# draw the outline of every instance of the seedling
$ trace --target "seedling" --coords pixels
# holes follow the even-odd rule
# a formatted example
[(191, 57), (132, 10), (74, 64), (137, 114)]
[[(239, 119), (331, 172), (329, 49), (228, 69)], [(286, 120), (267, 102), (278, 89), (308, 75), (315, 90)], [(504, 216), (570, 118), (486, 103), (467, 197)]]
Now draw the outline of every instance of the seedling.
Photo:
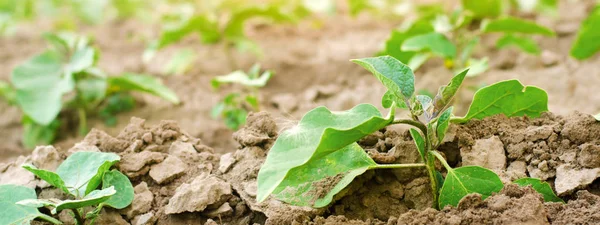
[[(310, 111), (300, 120), (299, 124), (281, 133), (274, 144), (258, 174), (258, 184), (257, 201), (261, 202), (271, 196), (288, 203), (301, 206), (324, 207), (330, 204), (334, 196), (351, 183), (354, 178), (368, 170), (377, 169), (425, 169), (429, 176), (434, 208), (442, 208), (448, 205), (456, 206), (463, 197), (471, 193), (479, 193), (485, 198), (502, 189), (504, 185), (496, 174), (488, 169), (477, 166), (465, 166), (453, 169), (437, 149), (443, 141), (450, 122), (462, 123), (495, 115), (539, 117), (541, 113), (547, 111), (547, 95), (545, 91), (533, 86), (524, 86), (517, 80), (502, 81), (483, 88), (476, 92), (471, 105), (466, 115), (462, 117), (453, 116), (451, 102), (468, 71), (464, 70), (451, 79), (448, 85), (440, 87), (435, 98), (414, 94), (414, 74), (408, 66), (389, 56), (351, 60), (375, 75), (388, 90), (382, 98), (382, 105), (390, 111), (384, 118), (375, 106), (368, 104), (361, 104), (347, 111), (333, 112), (322, 106)], [(355, 142), (362, 138), (385, 127), (394, 124), (405, 124), (414, 126), (409, 130), (420, 156), (420, 162), (407, 164), (378, 164)], [(532, 178), (517, 181), (521, 185), (530, 185), (541, 193), (548, 200), (559, 201), (548, 184)], [(408, 110), (410, 114), (409, 118), (395, 118), (395, 110), (399, 108)], [(445, 178), (435, 167), (436, 160), (440, 162), (445, 170)]]
[(472, 56), (474, 51), (483, 35), (491, 33), (499, 33), (503, 35), (496, 41), (496, 48), (501, 49), (509, 47), (516, 47), (529, 54), (538, 55), (542, 52), (531, 36), (535, 35), (554, 36), (554, 32), (550, 29), (531, 21), (507, 15), (502, 15), (502, 0), (485, 1), (475, 0), (462, 0), (462, 9), (458, 9), (450, 13), (446, 13), (441, 9), (436, 10), (432, 9), (422, 11), (419, 18), (405, 25), (405, 29), (398, 31), (393, 31), (390, 37), (386, 42), (382, 55), (390, 55), (410, 66), (413, 70), (417, 69), (429, 59), (435, 57), (444, 58), (446, 67), (457, 72), (469, 68), (468, 76), (474, 76), (485, 72), (488, 68), (488, 59), (485, 57), (476, 59)]
[(98, 50), (92, 47), (88, 39), (70, 34), (45, 34), (44, 36), (50, 44), (49, 48), (18, 66), (11, 72), (11, 85), (0, 83), (0, 93), (8, 102), (20, 107), (24, 114), (22, 121), (24, 126), (23, 143), (26, 147), (31, 148), (38, 144), (50, 144), (55, 138), (58, 130), (62, 123), (58, 116), (61, 112), (65, 113), (74, 112), (78, 115), (79, 133), (84, 134), (88, 131), (87, 122), (88, 114), (99, 114), (109, 124), (116, 124), (116, 113), (131, 109), (134, 104), (129, 92), (137, 91), (155, 95), (176, 104), (180, 102), (175, 93), (162, 84), (158, 79), (146, 75), (126, 73), (120, 76), (108, 76), (96, 66), (99, 55)]
[(260, 64), (256, 64), (246, 73), (240, 70), (231, 73), (227, 75), (215, 77), (211, 82), (213, 88), (218, 89), (222, 84), (233, 83), (240, 84), (243, 88), (243, 92), (235, 92), (227, 94), (218, 104), (214, 106), (211, 113), (213, 118), (223, 118), (226, 126), (233, 130), (237, 130), (241, 125), (245, 124), (246, 118), (249, 111), (260, 111), (259, 92), (259, 88), (264, 87), (273, 74), (269, 71), (265, 71), (260, 75)]
[(261, 56), (261, 51), (257, 44), (246, 37), (244, 30), (244, 25), (248, 20), (258, 18), (268, 19), (273, 22), (290, 22), (294, 19), (287, 14), (279, 4), (274, 4), (254, 5), (236, 1), (222, 0), (224, 1), (216, 1), (212, 4), (190, 5), (180, 5), (188, 11), (180, 10), (164, 17), (164, 27), (157, 41), (151, 43), (144, 54), (144, 60), (149, 61), (155, 54), (159, 50), (179, 41), (183, 38), (192, 34), (199, 34), (201, 38), (201, 42), (205, 44), (215, 44), (222, 43), (223, 48), (232, 69), (238, 69), (237, 64), (233, 55), (232, 49), (235, 48), (242, 51), (249, 51)]
[(133, 187), (127, 176), (115, 169), (109, 170), (111, 166), (120, 160), (119, 156), (113, 153), (89, 152), (76, 152), (69, 157), (58, 167), (56, 172), (39, 169), (32, 165), (24, 165), (23, 167), (51, 185), (68, 195), (70, 199), (63, 200), (57, 199), (37, 199), (35, 190), (25, 187), (13, 185), (0, 185), (0, 205), (3, 211), (0, 224), (26, 224), (37, 218), (45, 220), (54, 224), (62, 224), (61, 222), (45, 214), (39, 213), (38, 208), (50, 206), (53, 216), (63, 210), (71, 210), (77, 225), (84, 225), (88, 219), (91, 225), (105, 206), (117, 209), (122, 209), (130, 205), (134, 197)]

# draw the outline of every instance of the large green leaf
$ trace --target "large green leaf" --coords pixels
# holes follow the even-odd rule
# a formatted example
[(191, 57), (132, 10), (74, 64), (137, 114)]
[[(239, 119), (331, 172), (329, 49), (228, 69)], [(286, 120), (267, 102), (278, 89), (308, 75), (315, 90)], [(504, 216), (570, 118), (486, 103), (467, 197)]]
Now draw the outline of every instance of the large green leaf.
[(429, 21), (417, 21), (408, 29), (404, 31), (393, 30), (389, 38), (385, 43), (385, 49), (383, 53), (385, 55), (389, 55), (399, 60), (404, 63), (409, 63), (410, 61), (417, 53), (412, 51), (402, 51), (401, 47), (405, 40), (413, 36), (427, 33), (435, 31), (433, 27)]
[(462, 5), (464, 9), (469, 11), (473, 13), (476, 18), (492, 17), (498, 17), (502, 12), (502, 0), (462, 0)]
[(504, 35), (504, 36), (497, 40), (496, 45), (496, 47), (500, 49), (512, 46), (516, 46), (517, 47), (525, 52), (536, 55), (540, 54), (541, 51), (539, 47), (536, 42), (532, 39), (528, 37), (515, 36), (515, 35), (509, 33)]
[(74, 85), (71, 75), (64, 73), (61, 60), (61, 56), (57, 52), (49, 50), (28, 60), (14, 69), (11, 75), (11, 80), (16, 90), (16, 101), (22, 109), (24, 113), (37, 123), (43, 125), (48, 125), (56, 118), (62, 107), (61, 99), (64, 94), (73, 90)]
[(174, 92), (166, 86), (158, 79), (151, 76), (139, 74), (126, 73), (120, 76), (108, 78), (109, 84), (109, 89), (113, 90), (122, 91), (139, 91), (155, 95), (171, 102), (175, 104), (179, 104), (180, 100)]
[(115, 187), (116, 193), (103, 203), (103, 204), (113, 207), (111, 208), (122, 209), (130, 205), (134, 198), (134, 189), (128, 177), (123, 174), (117, 170), (114, 169), (105, 173), (103, 178), (102, 187), (104, 189), (111, 187)]
[[(311, 170), (310, 166), (319, 161), (329, 157), (337, 151), (351, 151), (356, 149), (345, 149), (345, 147), (357, 141), (361, 138), (390, 124), (393, 119), (392, 112), (387, 118), (383, 118), (380, 113), (374, 106), (367, 104), (361, 104), (347, 111), (333, 112), (324, 107), (318, 107), (308, 112), (295, 127), (281, 133), (273, 146), (270, 150), (265, 162), (258, 173), (258, 186), (257, 201), (263, 201), (272, 193), (277, 190), (281, 191), (282, 185), (298, 178), (289, 175), (297, 170)], [(334, 165), (343, 166), (353, 169), (354, 173), (345, 175), (348, 176), (357, 173), (364, 164), (356, 165), (343, 165), (336, 163)], [(333, 168), (326, 173), (313, 175), (322, 177), (331, 176), (332, 171), (338, 171), (342, 174), (341, 170)], [(338, 157), (331, 160), (343, 160)], [(298, 183), (309, 182), (299, 180)], [(319, 205), (325, 204), (322, 200)]]
[(522, 178), (514, 181), (513, 183), (517, 184), (520, 186), (530, 186), (535, 190), (541, 194), (546, 202), (559, 202), (564, 203), (564, 202), (561, 198), (557, 197), (551, 187), (548, 183), (536, 178), (532, 178), (526, 177), (527, 178)]
[(600, 6), (597, 6), (591, 14), (583, 21), (580, 29), (577, 34), (577, 37), (570, 51), (570, 55), (577, 59), (582, 60), (590, 57), (597, 53), (600, 49), (600, 42), (597, 40), (600, 40)]
[(417, 52), (422, 51), (426, 51), (431, 52), (442, 57), (449, 58), (455, 58), (457, 53), (456, 46), (442, 34), (434, 32), (429, 33), (415, 36), (414, 36), (405, 40), (401, 47), (402, 51), (415, 51)]
[(85, 196), (100, 185), (104, 173), (115, 163), (120, 160), (119, 156), (113, 153), (93, 152), (76, 152), (70, 156), (58, 167), (56, 172), (64, 182), (70, 193), (78, 197)]
[(318, 158), (313, 158), (304, 165), (290, 169), (286, 177), (277, 187), (272, 194), (278, 199), (293, 205), (302, 206), (309, 206), (318, 208), (327, 206), (332, 200), (334, 195), (338, 193), (349, 184), (357, 176), (364, 173), (367, 169), (376, 167), (377, 165), (365, 152), (357, 143), (352, 144)]
[(33, 165), (23, 165), (22, 167), (37, 176), (41, 179), (47, 182), (54, 187), (59, 189), (63, 191), (64, 193), (69, 194), (71, 194), (70, 193), (62, 178), (57, 174), (53, 172), (41, 169), (39, 169)]
[(549, 36), (554, 36), (555, 32), (548, 28), (531, 21), (513, 17), (504, 17), (499, 19), (488, 21), (482, 25), (482, 32), (495, 32), (512, 33), (533, 34), (537, 34)]
[[(37, 197), (35, 190), (30, 188), (14, 185), (0, 185), (0, 224), (23, 225), (28, 224), (36, 218), (41, 217), (45, 219), (49, 217), (39, 212), (36, 207), (24, 206), (15, 203), (27, 199), (36, 199)], [(54, 219), (53, 223), (61, 223), (55, 220)]]
[(411, 69), (406, 65), (391, 56), (380, 56), (378, 57), (366, 58), (350, 60), (355, 63), (356, 63), (369, 71), (381, 81), (387, 89), (393, 93), (396, 97), (395, 102), (404, 102), (410, 99), (414, 92), (414, 75)]
[(460, 87), (464, 79), (468, 72), (468, 69), (454, 76), (448, 84), (440, 87), (437, 94), (434, 99), (434, 112), (438, 113), (439, 112), (448, 106), (448, 105), (453, 98)]
[(241, 37), (245, 37), (244, 32), (244, 26), (245, 22), (249, 19), (260, 17), (270, 19), (275, 22), (290, 22), (294, 20), (285, 13), (281, 11), (281, 9), (275, 5), (266, 7), (256, 6), (246, 8), (233, 12), (231, 18), (224, 28), (224, 34), (227, 38), (232, 39), (240, 38)]
[(526, 115), (532, 118), (536, 118), (540, 116), (542, 112), (548, 111), (548, 98), (547, 94), (544, 90), (534, 86), (524, 86), (517, 80), (502, 81), (480, 89), (476, 92), (472, 102), (466, 115), (461, 118), (453, 118), (451, 122), (464, 123), (471, 119), (481, 119), (494, 115), (503, 114), (509, 117)]
[(460, 200), (465, 196), (472, 193), (476, 193), (481, 194), (483, 199), (487, 198), (493, 193), (497, 193), (503, 188), (503, 184), (499, 177), (493, 171), (477, 166), (465, 166), (455, 169), (449, 169), (446, 178), (440, 191), (439, 202), (439, 208), (443, 208), (447, 205), (457, 206)]

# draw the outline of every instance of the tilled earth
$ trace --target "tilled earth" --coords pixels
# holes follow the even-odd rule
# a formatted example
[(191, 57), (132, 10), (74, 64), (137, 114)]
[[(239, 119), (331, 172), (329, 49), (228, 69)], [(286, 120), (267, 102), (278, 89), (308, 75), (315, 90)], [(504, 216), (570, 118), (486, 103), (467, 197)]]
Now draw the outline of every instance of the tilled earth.
[[(370, 171), (360, 176), (327, 207), (319, 209), (292, 206), (271, 198), (262, 203), (256, 203), (256, 177), (270, 147), (283, 127), (268, 112), (250, 114), (247, 126), (232, 135), (239, 147), (234, 153), (218, 154), (201, 140), (188, 134), (173, 121), (164, 121), (148, 127), (143, 119), (134, 118), (117, 136), (113, 137), (100, 130), (94, 130), (81, 141), (69, 149), (55, 148), (51, 146), (39, 147), (31, 155), (19, 157), (15, 162), (0, 164), (0, 183), (13, 183), (37, 188), (40, 197), (60, 197), (59, 193), (20, 167), (21, 163), (31, 163), (40, 168), (54, 170), (62, 159), (77, 151), (92, 151), (115, 152), (121, 156), (121, 161), (116, 167), (130, 178), (135, 187), (135, 198), (131, 206), (122, 210), (105, 209), (98, 224), (350, 224), (600, 224), (600, 207), (599, 184), (596, 180), (600, 175), (600, 141), (600, 125), (592, 116), (575, 112), (565, 117), (547, 113), (538, 119), (494, 117), (461, 125), (452, 125), (441, 149), (453, 166), (477, 165), (489, 168), (500, 174), (505, 183), (528, 176), (546, 180), (567, 203), (544, 203), (542, 197), (530, 188), (507, 185), (501, 192), (483, 200), (476, 194), (466, 196), (456, 208), (447, 207), (439, 211), (429, 208), (432, 200), (425, 171), (400, 169)], [(400, 127), (393, 127), (375, 133), (358, 141), (365, 150), (395, 157), (394, 163), (413, 163), (418, 161), (418, 154), (409, 134)], [(69, 216), (63, 213), (58, 216), (65, 221), (69, 221)]]

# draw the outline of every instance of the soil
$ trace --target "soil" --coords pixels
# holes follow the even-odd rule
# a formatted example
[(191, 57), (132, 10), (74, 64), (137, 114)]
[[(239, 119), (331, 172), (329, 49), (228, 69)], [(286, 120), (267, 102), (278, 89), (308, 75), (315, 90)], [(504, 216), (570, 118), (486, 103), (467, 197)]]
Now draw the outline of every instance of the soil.
[[(590, 2), (560, 1), (559, 18), (538, 17), (536, 21), (556, 29), (557, 38), (536, 38), (544, 51), (539, 58), (511, 50), (498, 51), (494, 47), (495, 37), (483, 38), (483, 47), (475, 54), (490, 57), (490, 71), (467, 80), (464, 87), (478, 86), (506, 79), (519, 79), (523, 84), (539, 86), (548, 92), (550, 112), (537, 119), (494, 117), (453, 126), (440, 148), (452, 166), (480, 165), (498, 172), (505, 183), (528, 176), (546, 180), (566, 203), (544, 203), (540, 195), (530, 189), (507, 185), (503, 191), (483, 200), (477, 195), (466, 196), (456, 208), (432, 209), (427, 173), (422, 170), (382, 170), (366, 172), (339, 194), (330, 206), (319, 209), (292, 206), (273, 199), (256, 204), (256, 178), (260, 167), (279, 132), (294, 125), (308, 109), (323, 105), (333, 110), (345, 110), (359, 103), (378, 104), (385, 88), (366, 71), (347, 60), (375, 55), (389, 34), (401, 21), (372, 19), (366, 15), (351, 19), (345, 13), (325, 18), (320, 29), (306, 23), (289, 26), (268, 26), (254, 24), (247, 29), (249, 37), (264, 49), (264, 59), (239, 53), (235, 56), (241, 68), (248, 68), (256, 61), (276, 73), (261, 93), (261, 113), (250, 114), (246, 126), (235, 132), (228, 130), (222, 122), (210, 118), (210, 110), (223, 94), (210, 88), (210, 78), (232, 71), (220, 46), (201, 45), (193, 36), (162, 52), (148, 65), (141, 60), (145, 38), (157, 35), (155, 27), (132, 21), (110, 21), (96, 27), (83, 27), (84, 32), (93, 36), (101, 52), (100, 67), (112, 74), (131, 72), (157, 74), (184, 102), (176, 107), (153, 96), (135, 95), (141, 103), (135, 110), (120, 115), (117, 127), (107, 127), (101, 121), (92, 119), (89, 126), (93, 128), (86, 137), (76, 137), (74, 130), (63, 129), (55, 146), (39, 146), (33, 152), (21, 146), (21, 112), (0, 101), (0, 184), (12, 183), (36, 188), (40, 197), (61, 197), (59, 193), (19, 166), (29, 162), (40, 168), (54, 170), (60, 161), (76, 151), (93, 151), (114, 152), (122, 156), (117, 168), (130, 178), (135, 188), (135, 199), (131, 206), (122, 210), (103, 209), (99, 224), (402, 224), (600, 224), (600, 125), (590, 114), (600, 112), (600, 96), (592, 94), (600, 82), (599, 55), (581, 63), (566, 57), (580, 22), (590, 9)], [(415, 163), (420, 157), (405, 127), (393, 126), (363, 138), (359, 143), (373, 158), (382, 163)], [(14, 37), (0, 37), (0, 80), (8, 80), (13, 67), (45, 47), (40, 35), (48, 25), (37, 21), (19, 29)], [(427, 63), (416, 73), (417, 90), (426, 90), (433, 93), (453, 75), (438, 59)], [(162, 76), (162, 66), (173, 53), (183, 48), (192, 48), (202, 61), (197, 62), (188, 74), (180, 76)], [(465, 89), (455, 101), (457, 116), (465, 113), (473, 92)], [(63, 213), (58, 216), (69, 224), (69, 215)]]

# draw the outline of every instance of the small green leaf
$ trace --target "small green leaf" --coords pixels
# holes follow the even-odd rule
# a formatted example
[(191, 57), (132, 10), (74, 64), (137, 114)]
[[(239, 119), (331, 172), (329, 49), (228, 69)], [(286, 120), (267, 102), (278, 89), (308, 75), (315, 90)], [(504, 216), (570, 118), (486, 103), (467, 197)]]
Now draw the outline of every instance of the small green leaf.
[(94, 206), (104, 202), (108, 200), (112, 196), (117, 193), (113, 186), (100, 190), (95, 190), (91, 192), (87, 195), (81, 199), (75, 200), (67, 200), (59, 202), (56, 206), (52, 211), (53, 215), (65, 209), (77, 209), (89, 206)]
[(275, 22), (292, 22), (293, 20), (290, 16), (282, 11), (278, 6), (273, 5), (271, 6), (263, 7), (259, 6), (249, 7), (239, 10), (232, 12), (232, 16), (228, 23), (225, 25), (223, 33), (229, 39), (234, 39), (240, 37), (245, 37), (244, 32), (244, 25), (246, 21), (250, 19), (259, 17), (263, 18), (270, 19)]
[(0, 224), (28, 224), (36, 218), (44, 215), (39, 212), (37, 208), (33, 207), (25, 206), (16, 204), (16, 202), (28, 199), (36, 199), (37, 197), (35, 190), (30, 188), (14, 185), (0, 185)]
[(514, 181), (513, 183), (517, 184), (520, 186), (530, 186), (535, 190), (541, 194), (546, 202), (557, 202), (564, 203), (564, 201), (560, 198), (556, 196), (550, 185), (546, 182), (544, 182), (539, 179), (526, 177), (527, 178), (522, 178)]
[(410, 68), (393, 57), (387, 56), (381, 56), (379, 57), (366, 58), (350, 60), (353, 62), (361, 66), (369, 71), (374, 75), (386, 86), (388, 90), (392, 92), (397, 97), (393, 100), (400, 103), (410, 99), (414, 92), (414, 74)]
[(506, 48), (511, 46), (515, 46), (524, 51), (525, 52), (536, 55), (539, 55), (541, 51), (539, 47), (535, 41), (528, 37), (524, 37), (516, 36), (512, 34), (509, 33), (504, 35), (504, 36), (497, 40), (496, 45), (498, 49)]
[(102, 175), (115, 163), (120, 160), (119, 156), (113, 153), (93, 152), (75, 152), (70, 156), (58, 167), (56, 172), (64, 182), (69, 191), (72, 195), (80, 197), (86, 195), (99, 186), (102, 180)]
[(70, 193), (62, 178), (57, 174), (53, 172), (41, 169), (39, 169), (36, 167), (32, 165), (23, 165), (22, 167), (37, 176), (41, 179), (47, 182), (54, 187), (59, 189), (63, 191), (64, 193), (69, 194), (71, 194)]
[(534, 34), (538, 34), (548, 36), (554, 36), (555, 32), (548, 28), (531, 21), (513, 17), (504, 17), (496, 20), (488, 21), (482, 24), (482, 32), (496, 32), (511, 33)]
[(47, 51), (31, 58), (18, 66), (12, 71), (11, 80), (16, 90), (16, 101), (26, 115), (40, 125), (48, 125), (57, 117), (62, 107), (62, 95), (74, 89), (73, 79), (70, 74), (65, 74), (62, 67), (61, 55), (54, 51)]
[(425, 146), (425, 141), (423, 137), (419, 132), (419, 131), (413, 128), (410, 129), (410, 134), (414, 141), (418, 151), (420, 155), (423, 162), (425, 162), (425, 155), (426, 151)]
[(218, 76), (211, 80), (211, 83), (214, 88), (218, 88), (221, 84), (228, 83), (237, 83), (249, 87), (264, 87), (272, 76), (272, 73), (269, 71), (265, 71), (263, 74), (256, 78), (252, 78), (242, 71), (238, 70), (226, 75)]
[(401, 47), (402, 51), (426, 51), (431, 52), (442, 57), (449, 58), (455, 58), (457, 53), (456, 46), (442, 34), (434, 32), (431, 33), (414, 36), (404, 41)]
[(467, 61), (468, 69), (467, 77), (473, 77), (483, 73), (483, 72), (487, 71), (489, 67), (488, 63), (488, 59), (489, 58), (485, 57), (480, 59), (475, 59), (471, 58)]
[(587, 59), (597, 53), (600, 49), (600, 42), (598, 41), (600, 38), (600, 6), (596, 6), (596, 7), (587, 18), (583, 21), (581, 26), (577, 34), (577, 37), (573, 44), (570, 51), (570, 55), (579, 60)]
[(405, 63), (409, 63), (410, 61), (417, 53), (412, 51), (402, 51), (400, 47), (401, 47), (405, 40), (413, 36), (427, 33), (435, 31), (433, 27), (429, 21), (416, 21), (410, 28), (405, 31), (400, 31), (394, 30), (388, 39), (385, 43), (385, 50), (383, 51), (383, 55), (389, 55)]
[(0, 81), (0, 98), (4, 98), (8, 103), (9, 104), (13, 104), (16, 100), (16, 91), (9, 83), (2, 81)]
[(457, 92), (461, 85), (465, 77), (469, 70), (465, 70), (460, 73), (454, 76), (448, 84), (440, 87), (437, 94), (434, 99), (434, 112), (437, 113), (441, 111), (446, 108)]
[(396, 102), (396, 98), (394, 94), (390, 91), (388, 89), (382, 98), (382, 106), (385, 108), (390, 108), (395, 101), (396, 103), (395, 107), (399, 108), (404, 109), (408, 108), (405, 103), (404, 101), (398, 102)]
[(174, 92), (166, 86), (158, 79), (151, 76), (140, 74), (125, 73), (125, 74), (121, 76), (113, 77), (108, 78), (109, 84), (109, 88), (124, 91), (139, 91), (155, 95), (162, 98), (175, 104), (179, 104), (180, 100)]
[(503, 114), (509, 117), (526, 115), (532, 118), (536, 118), (540, 116), (542, 112), (548, 111), (548, 97), (546, 92), (538, 87), (530, 86), (524, 86), (517, 80), (508, 80), (493, 84), (478, 90), (475, 95), (467, 113), (463, 118), (453, 118), (450, 122), (463, 123), (471, 119), (481, 119), (494, 115)]
[(117, 192), (102, 204), (104, 204), (113, 207), (111, 208), (122, 209), (130, 205), (134, 198), (134, 189), (128, 177), (123, 174), (115, 169), (106, 172), (102, 180), (102, 190), (110, 187), (114, 187)]
[(95, 63), (96, 55), (96, 50), (90, 47), (86, 46), (84, 47), (76, 50), (71, 57), (70, 61), (67, 65), (67, 69), (69, 72), (76, 73), (80, 72), (92, 67)]
[[(281, 191), (286, 187), (282, 184), (298, 179), (290, 175), (290, 171), (301, 170), (306, 166), (329, 157), (339, 151), (350, 151), (356, 149), (346, 149), (348, 145), (353, 144), (361, 138), (378, 130), (390, 124), (393, 119), (392, 113), (388, 118), (383, 118), (377, 108), (368, 104), (361, 104), (348, 111), (338, 112), (332, 112), (324, 107), (318, 107), (308, 112), (295, 127), (281, 133), (275, 143), (270, 149), (265, 162), (258, 173), (258, 186), (257, 201), (262, 202), (272, 193), (277, 190)], [(344, 160), (344, 156), (330, 159), (330, 165), (343, 165), (333, 162)], [(314, 203), (324, 207), (328, 200), (320, 201), (316, 202), (303, 200), (303, 202)], [(344, 171), (340, 169), (322, 168), (327, 171), (334, 170), (341, 175)], [(327, 174), (320, 174), (320, 178), (333, 176), (334, 174), (327, 172)], [(357, 169), (354, 167), (344, 167), (348, 169)], [(355, 173), (351, 171), (347, 176)], [(309, 182), (299, 180), (297, 182)]]
[(499, 192), (504, 186), (498, 175), (490, 170), (477, 166), (465, 166), (455, 169), (448, 168), (448, 173), (441, 190), (440, 189), (439, 208), (443, 208), (447, 205), (457, 206), (460, 200), (467, 195), (473, 193), (481, 194), (483, 199), (484, 199), (495, 193)]
[(357, 143), (352, 144), (317, 158), (313, 157), (310, 161), (303, 165), (289, 170), (287, 176), (291, 179), (284, 179), (272, 193), (279, 200), (298, 206), (310, 206), (318, 208), (327, 206), (332, 200), (334, 195), (338, 193), (349, 184), (357, 176), (364, 173), (368, 168), (378, 166), (365, 152)]
[(163, 30), (160, 35), (159, 40), (148, 49), (150, 51), (154, 51), (165, 47), (180, 40), (184, 37), (195, 32), (201, 35), (202, 43), (213, 43), (218, 42), (221, 38), (217, 21), (211, 20), (207, 16), (203, 15), (196, 15), (188, 20), (183, 22), (177, 27)]
[(436, 128), (436, 132), (438, 140), (438, 144), (442, 143), (449, 126), (450, 118), (452, 114), (453, 107), (450, 107), (442, 113), (438, 118)]
[(502, 0), (462, 0), (462, 5), (464, 9), (469, 11), (473, 13), (474, 17), (478, 18), (493, 17), (491, 18), (498, 17), (502, 12)]

